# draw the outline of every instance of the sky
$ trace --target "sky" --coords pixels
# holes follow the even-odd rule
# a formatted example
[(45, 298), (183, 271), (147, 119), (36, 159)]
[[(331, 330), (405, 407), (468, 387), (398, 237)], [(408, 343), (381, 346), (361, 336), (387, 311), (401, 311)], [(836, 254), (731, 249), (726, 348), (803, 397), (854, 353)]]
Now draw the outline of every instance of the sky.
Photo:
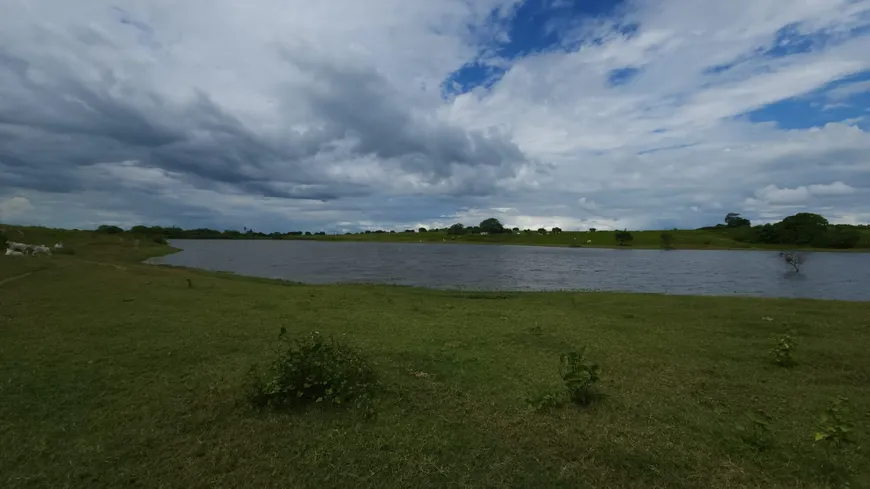
[(870, 0), (326, 0), (319, 2), (296, 0), (128, 0), (5, 0), (0, 21), (0, 222), (84, 229), (107, 223), (127, 227), (137, 224), (285, 232), (299, 230), (335, 232), (474, 224), (493, 216), (512, 228), (560, 227), (565, 230), (690, 228), (718, 223), (735, 211), (757, 223), (774, 222), (797, 212), (817, 212), (837, 223), (870, 223)]

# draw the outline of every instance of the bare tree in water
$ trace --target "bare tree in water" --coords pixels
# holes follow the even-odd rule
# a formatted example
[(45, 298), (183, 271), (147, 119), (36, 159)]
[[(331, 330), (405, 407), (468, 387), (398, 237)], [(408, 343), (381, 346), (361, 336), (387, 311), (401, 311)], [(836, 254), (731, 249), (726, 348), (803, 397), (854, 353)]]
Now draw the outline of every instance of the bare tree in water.
[(796, 273), (799, 273), (802, 267), (806, 260), (805, 255), (799, 252), (780, 252), (779, 255), (784, 261), (787, 265), (793, 268)]

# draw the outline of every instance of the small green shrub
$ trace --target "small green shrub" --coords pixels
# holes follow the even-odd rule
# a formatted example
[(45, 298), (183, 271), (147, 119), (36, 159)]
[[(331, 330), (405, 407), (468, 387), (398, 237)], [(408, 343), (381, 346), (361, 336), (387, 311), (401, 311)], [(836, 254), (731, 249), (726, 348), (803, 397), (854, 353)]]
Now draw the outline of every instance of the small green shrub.
[(787, 334), (784, 334), (778, 339), (775, 347), (771, 350), (771, 354), (773, 355), (775, 363), (783, 367), (793, 367), (796, 363), (792, 355), (796, 345), (793, 337)]
[(268, 375), (264, 378), (255, 374), (252, 384), (249, 399), (254, 406), (260, 408), (268, 406), (280, 409), (300, 408), (312, 405), (353, 406), (362, 410), (367, 415), (373, 415), (372, 396), (377, 384), (377, 375), (367, 360), (356, 350), (332, 338), (327, 339), (316, 332), (291, 340), (288, 336), (286, 328), (282, 328), (278, 338), (280, 346), (276, 358), (271, 364)]
[(820, 417), (820, 424), (814, 436), (814, 441), (829, 444), (838, 447), (843, 443), (851, 442), (850, 433), (854, 432), (854, 425), (850, 420), (851, 414), (851, 410), (848, 405), (848, 398), (843, 397), (839, 397), (832, 402), (830, 406)]
[(598, 365), (589, 363), (585, 357), (585, 346), (578, 351), (563, 353), (560, 357), (560, 374), (565, 385), (568, 391), (568, 397), (574, 402), (584, 406), (589, 404), (601, 396), (596, 389), (596, 384), (600, 381)]
[(746, 423), (737, 423), (736, 428), (744, 442), (756, 451), (763, 451), (771, 447), (773, 443), (773, 437), (769, 427), (773, 418), (759, 410), (757, 411), (748, 413)]

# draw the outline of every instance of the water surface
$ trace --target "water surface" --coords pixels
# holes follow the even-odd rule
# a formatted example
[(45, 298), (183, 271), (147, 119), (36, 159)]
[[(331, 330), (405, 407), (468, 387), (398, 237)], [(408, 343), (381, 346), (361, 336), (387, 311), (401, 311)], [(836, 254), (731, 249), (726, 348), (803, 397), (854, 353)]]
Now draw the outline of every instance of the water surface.
[(191, 267), (308, 283), (378, 283), (480, 290), (603, 290), (696, 295), (735, 295), (853, 300), (870, 300), (870, 253), (806, 253), (807, 261), (800, 274), (792, 273), (774, 251), (655, 250), (533, 247), (527, 246), (249, 240), (172, 240), (172, 245), (184, 250), (173, 255), (152, 259), (152, 263)]

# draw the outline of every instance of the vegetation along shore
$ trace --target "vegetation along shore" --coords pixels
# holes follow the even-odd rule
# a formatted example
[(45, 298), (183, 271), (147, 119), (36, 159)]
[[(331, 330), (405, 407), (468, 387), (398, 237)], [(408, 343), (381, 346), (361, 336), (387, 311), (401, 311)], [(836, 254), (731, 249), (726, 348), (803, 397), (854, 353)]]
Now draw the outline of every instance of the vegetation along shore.
[(5, 235), (30, 243), (64, 242), (63, 252), (47, 256), (0, 256), (0, 487), (314, 487), (775, 487), (870, 487), (866, 428), (870, 411), (869, 303), (604, 293), (480, 293), (363, 285), (313, 286), (142, 264), (143, 259), (173, 251), (168, 245), (124, 233), (116, 234), (8, 227)]
[(830, 224), (823, 216), (811, 213), (801, 213), (784, 218), (781, 222), (754, 226), (739, 214), (729, 213), (722, 224), (691, 230), (654, 230), (638, 231), (622, 230), (608, 231), (593, 229), (581, 231), (563, 231), (560, 227), (531, 229), (508, 228), (495, 218), (489, 218), (476, 225), (455, 224), (446, 228), (425, 228), (390, 230), (377, 229), (353, 233), (327, 233), (323, 231), (297, 231), (265, 233), (246, 228), (242, 230), (187, 229), (155, 226), (134, 226), (126, 231), (120, 227), (108, 225), (100, 227), (100, 232), (108, 234), (128, 234), (158, 239), (264, 239), (287, 240), (396, 242), (417, 243), (457, 243), (622, 248), (627, 247), (653, 249), (805, 249), (832, 250), (870, 250), (870, 227), (863, 225)]

